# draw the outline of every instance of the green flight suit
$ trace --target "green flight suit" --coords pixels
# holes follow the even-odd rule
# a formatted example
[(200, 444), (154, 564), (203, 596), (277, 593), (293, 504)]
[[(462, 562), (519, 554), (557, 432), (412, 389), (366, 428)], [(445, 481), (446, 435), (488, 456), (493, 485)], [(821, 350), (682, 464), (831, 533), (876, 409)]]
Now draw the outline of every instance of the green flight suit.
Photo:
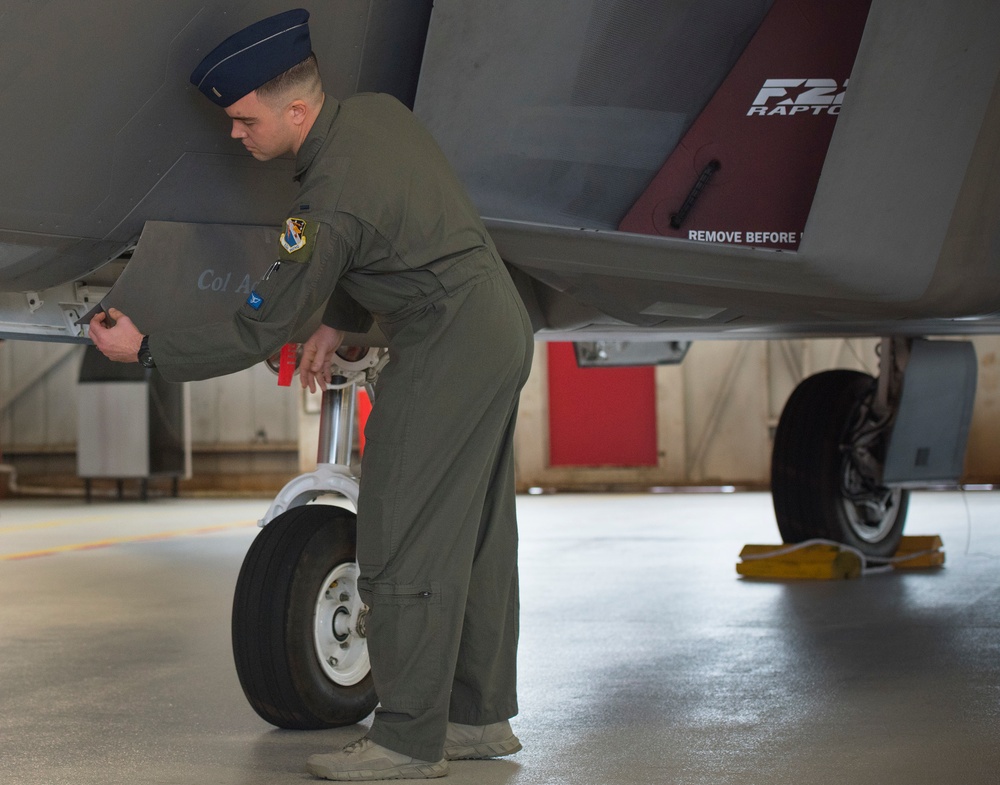
[(441, 759), (447, 720), (481, 726), (516, 715), (515, 665), (518, 630), (517, 539), (514, 503), (513, 434), (518, 395), (530, 368), (533, 335), (525, 310), (486, 230), (436, 143), (403, 105), (385, 95), (358, 95), (340, 103), (329, 96), (296, 158), (300, 190), (281, 234), (279, 261), (229, 323), (159, 332), (149, 337), (150, 352), (166, 379), (187, 381), (242, 369), (274, 353), (322, 307), (325, 324), (350, 331), (366, 331), (374, 317), (388, 340), (391, 360), (378, 381), (374, 410), (367, 424), (358, 515), (358, 553), (361, 594), (372, 610), (367, 629), (373, 676), (380, 702), (369, 736), (386, 747), (423, 760)]

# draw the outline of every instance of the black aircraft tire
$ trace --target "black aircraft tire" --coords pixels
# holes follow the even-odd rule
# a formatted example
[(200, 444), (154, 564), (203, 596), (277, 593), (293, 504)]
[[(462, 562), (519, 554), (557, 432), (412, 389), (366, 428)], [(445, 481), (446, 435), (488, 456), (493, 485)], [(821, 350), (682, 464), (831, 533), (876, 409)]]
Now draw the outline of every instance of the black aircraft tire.
[(806, 378), (793, 392), (783, 410), (777, 428), (772, 456), (772, 499), (779, 530), (784, 542), (793, 543), (811, 539), (827, 539), (847, 544), (871, 557), (887, 557), (894, 554), (901, 538), (908, 505), (908, 491), (893, 490), (888, 513), (870, 526), (859, 522), (844, 491), (845, 454), (842, 449), (862, 403), (872, 386), (873, 378), (867, 374), (848, 370), (832, 370)]
[[(337, 684), (322, 667), (314, 637), (314, 618), (317, 611), (317, 598), (332, 570), (349, 569), (356, 557), (356, 520), (353, 512), (329, 505), (307, 505), (293, 508), (276, 517), (257, 535), (243, 562), (235, 592), (232, 617), (232, 642), (236, 669), (245, 694), (252, 707), (267, 722), (286, 729), (319, 729), (354, 724), (369, 715), (378, 703), (369, 669), (356, 684)], [(362, 666), (367, 668), (367, 649)]]

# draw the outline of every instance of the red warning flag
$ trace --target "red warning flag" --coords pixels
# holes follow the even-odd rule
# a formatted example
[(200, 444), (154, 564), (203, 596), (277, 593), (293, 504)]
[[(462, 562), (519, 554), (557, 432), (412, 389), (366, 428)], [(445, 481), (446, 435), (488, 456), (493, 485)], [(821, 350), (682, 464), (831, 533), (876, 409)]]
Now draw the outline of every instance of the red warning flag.
[(284, 345), (281, 350), (279, 366), (278, 381), (278, 386), (291, 386), (297, 363), (298, 343), (290, 343)]

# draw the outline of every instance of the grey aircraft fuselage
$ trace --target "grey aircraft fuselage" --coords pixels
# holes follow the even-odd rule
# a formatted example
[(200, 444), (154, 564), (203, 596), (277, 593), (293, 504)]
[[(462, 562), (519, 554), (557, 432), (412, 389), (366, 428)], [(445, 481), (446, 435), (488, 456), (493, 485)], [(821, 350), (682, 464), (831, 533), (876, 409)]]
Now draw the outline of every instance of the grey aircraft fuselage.
[[(786, 251), (620, 232), (617, 224), (720, 84), (771, 4), (730, 0), (648, 7), (656, 24), (698, 55), (684, 68), (655, 68), (662, 46), (641, 33), (652, 21), (618, 0), (451, 0), (366, 0), (305, 1), (327, 91), (338, 98), (368, 90), (388, 91), (415, 108), (456, 166), (521, 289), (541, 339), (659, 338), (764, 338), (818, 335), (964, 335), (1000, 331), (1000, 4), (987, 0), (874, 0), (799, 248)], [(112, 284), (149, 223), (259, 228), (279, 225), (294, 194), (291, 160), (256, 163), (229, 134), (228, 120), (187, 82), (187, 75), (210, 48), (236, 29), (287, 7), (272, 0), (150, 3), (9, 0), (0, 11), (0, 100), (4, 108), (0, 201), (0, 337), (66, 341), (86, 340), (76, 321)], [(610, 15), (638, 43), (626, 51), (592, 34)], [(649, 126), (618, 129), (622, 117), (638, 118)], [(584, 75), (591, 83), (583, 98), (579, 87)], [(616, 67), (594, 70), (613, 56)]]

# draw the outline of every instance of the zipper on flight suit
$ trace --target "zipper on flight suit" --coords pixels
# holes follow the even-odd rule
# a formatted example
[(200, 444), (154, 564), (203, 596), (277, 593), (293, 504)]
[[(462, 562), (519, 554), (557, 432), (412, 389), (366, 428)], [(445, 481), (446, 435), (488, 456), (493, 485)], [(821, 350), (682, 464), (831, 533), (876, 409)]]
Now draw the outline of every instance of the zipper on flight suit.
[(401, 592), (380, 592), (373, 588), (370, 592), (374, 595), (384, 598), (411, 599), (426, 599), (434, 597), (433, 591), (428, 590)]

